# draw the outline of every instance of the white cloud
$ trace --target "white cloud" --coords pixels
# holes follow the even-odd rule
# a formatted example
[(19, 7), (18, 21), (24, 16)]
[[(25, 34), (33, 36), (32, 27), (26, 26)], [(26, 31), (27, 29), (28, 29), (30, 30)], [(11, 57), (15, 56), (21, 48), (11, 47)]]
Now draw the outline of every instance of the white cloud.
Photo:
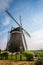
[(6, 29), (1, 33), (5, 33), (8, 32), (8, 29)]
[(9, 7), (9, 5), (12, 0), (0, 0), (0, 11), (4, 11), (5, 9)]
[(2, 32), (0, 30), (0, 36)]
[(38, 49), (43, 49), (43, 30), (37, 30), (39, 31), (32, 32), (31, 35), (31, 39), (28, 39), (30, 38), (26, 36), (27, 43), (28, 47), (28, 49), (32, 49), (30, 50), (35, 49), (33, 50)]
[(42, 24), (43, 22), (43, 13), (39, 15), (39, 14), (34, 15), (32, 19), (34, 23), (38, 24)]
[[(7, 37), (5, 38), (1, 38), (0, 41), (0, 49), (4, 50), (6, 47), (7, 41)], [(3, 40), (2, 41), (2, 39), (3, 39)]]
[(3, 30), (5, 31), (0, 31), (0, 36), (3, 34), (8, 32), (8, 29)]
[[(8, 29), (5, 29), (5, 30), (1, 32), (0, 30), (0, 49), (4, 50), (6, 48), (7, 42), (7, 37), (8, 33), (7, 35)], [(2, 36), (3, 34), (4, 36), (5, 37)]]
[(9, 17), (6, 16), (4, 22), (2, 23), (4, 26), (9, 25), (10, 21)]

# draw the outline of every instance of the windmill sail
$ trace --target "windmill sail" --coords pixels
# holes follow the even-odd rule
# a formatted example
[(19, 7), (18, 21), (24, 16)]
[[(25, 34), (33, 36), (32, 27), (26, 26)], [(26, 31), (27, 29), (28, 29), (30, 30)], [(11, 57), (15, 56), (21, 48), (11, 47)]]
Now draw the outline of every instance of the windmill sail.
[(20, 28), (22, 33), (21, 34), (22, 39), (25, 50), (27, 50), (27, 46), (24, 34), (22, 28), (21, 16), (20, 17), (20, 26), (21, 24)]
[(23, 32), (23, 36), (25, 47), (26, 51), (28, 49), (27, 46), (27, 45), (24, 33)]
[[(14, 20), (19, 27), (16, 28), (10, 31), (10, 39), (8, 43), (7, 48), (10, 52), (18, 52), (22, 51), (20, 50), (25, 51), (25, 47), (27, 51), (27, 46), (24, 34), (23, 31), (30, 37), (31, 37), (29, 33), (22, 27), (21, 18), (20, 20), (20, 24), (14, 19), (16, 18), (12, 18), (14, 17), (6, 10), (7, 14)], [(23, 44), (23, 40), (22, 40), (24, 37), (24, 40), (25, 46)], [(23, 37), (23, 38), (22, 38), (22, 37)]]
[[(21, 26), (15, 19), (6, 9), (6, 12), (16, 23), (20, 28)], [(23, 28), (22, 28), (27, 35), (31, 38), (30, 34)]]

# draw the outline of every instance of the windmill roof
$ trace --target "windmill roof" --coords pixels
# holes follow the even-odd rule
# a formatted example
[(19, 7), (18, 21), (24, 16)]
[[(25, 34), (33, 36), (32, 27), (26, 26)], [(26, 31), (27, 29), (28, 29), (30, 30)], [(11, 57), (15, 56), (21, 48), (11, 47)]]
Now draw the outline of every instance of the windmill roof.
[(20, 27), (16, 27), (18, 28), (14, 28), (14, 29), (10, 31), (10, 33), (14, 31), (20, 31)]

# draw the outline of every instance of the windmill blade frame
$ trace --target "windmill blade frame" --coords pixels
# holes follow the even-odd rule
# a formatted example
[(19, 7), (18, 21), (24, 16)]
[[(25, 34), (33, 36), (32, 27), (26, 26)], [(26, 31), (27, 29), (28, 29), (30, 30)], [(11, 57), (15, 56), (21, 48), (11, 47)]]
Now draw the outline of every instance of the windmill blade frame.
[(25, 36), (23, 32), (23, 36), (25, 44), (26, 50), (28, 49), (27, 46)]
[[(21, 27), (21, 26), (15, 19), (8, 11), (9, 10), (5, 10), (5, 11), (15, 22), (15, 24), (16, 22), (18, 26)], [(30, 34), (23, 28), (22, 28), (27, 35), (31, 38)]]
[(31, 38), (30, 34), (23, 28), (24, 32)]
[(20, 23), (21, 27), (20, 28), (21, 32), (22, 40), (24, 40), (24, 45), (25, 43), (24, 47), (27, 51), (27, 46), (25, 36), (23, 32), (22, 27), (21, 16), (20, 17)]

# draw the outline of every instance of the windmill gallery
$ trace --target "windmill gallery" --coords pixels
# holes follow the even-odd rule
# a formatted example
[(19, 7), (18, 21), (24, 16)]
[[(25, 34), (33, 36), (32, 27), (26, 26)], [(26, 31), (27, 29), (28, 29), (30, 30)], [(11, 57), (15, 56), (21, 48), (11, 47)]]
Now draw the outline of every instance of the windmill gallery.
[(6, 50), (7, 50), (13, 53), (15, 52), (26, 51), (27, 50), (27, 46), (24, 33), (23, 34), (23, 30), (30, 38), (31, 36), (30, 35), (22, 26), (21, 19), (21, 15), (20, 18), (20, 25), (11, 14), (6, 10), (5, 12), (14, 20), (12, 21), (16, 21), (15, 22), (18, 26), (17, 28), (13, 28), (10, 32), (10, 39), (8, 40)]

